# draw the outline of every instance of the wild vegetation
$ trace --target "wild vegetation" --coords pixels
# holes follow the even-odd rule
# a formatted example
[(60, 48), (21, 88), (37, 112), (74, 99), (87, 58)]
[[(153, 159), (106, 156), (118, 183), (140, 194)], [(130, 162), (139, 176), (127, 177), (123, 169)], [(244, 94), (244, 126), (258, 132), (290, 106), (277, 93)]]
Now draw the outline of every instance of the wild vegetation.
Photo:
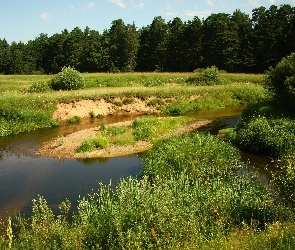
[[(9, 221), (6, 234), (0, 241), (1, 247), (10, 247), (14, 249), (107, 249), (123, 249), (127, 248), (148, 249), (162, 248), (167, 249), (193, 248), (204, 249), (221, 249), (233, 247), (240, 249), (273, 249), (291, 249), (295, 246), (294, 233), (294, 228), (291, 223), (292, 213), (290, 209), (275, 203), (275, 199), (270, 189), (253, 176), (249, 174), (239, 174), (235, 171), (241, 168), (239, 160), (239, 152), (229, 144), (209, 135), (205, 135), (194, 132), (187, 135), (182, 135), (163, 141), (159, 141), (155, 148), (151, 150), (145, 158), (141, 177), (122, 179), (115, 189), (110, 185), (105, 186), (101, 184), (99, 190), (80, 199), (75, 215), (69, 214), (71, 203), (66, 199), (60, 206), (61, 215), (55, 216), (44, 197), (37, 197), (33, 202), (33, 215), (29, 219), (21, 216)], [(207, 151), (215, 153), (207, 155)]]
[[(119, 105), (126, 105), (134, 98), (144, 98), (152, 96), (156, 98), (174, 98), (174, 101), (167, 103), (161, 103), (158, 108), (160, 112), (168, 114), (180, 114), (190, 110), (195, 110), (207, 108), (213, 108), (239, 104), (249, 104), (267, 98), (268, 93), (261, 84), (263, 77), (262, 75), (231, 74), (220, 74), (220, 81), (222, 84), (210, 86), (197, 86), (187, 82), (188, 78), (193, 78), (197, 76), (202, 76), (202, 73), (126, 73), (114, 74), (98, 73), (96, 74), (83, 74), (84, 82), (83, 89), (68, 91), (53, 91), (50, 86), (51, 81), (56, 76), (8, 76), (0, 75), (0, 100), (1, 104), (0, 111), (0, 136), (5, 136), (22, 132), (30, 131), (35, 129), (54, 126), (58, 125), (58, 121), (52, 119), (52, 115), (58, 102), (69, 102), (81, 99), (90, 99), (94, 100), (103, 98), (107, 101), (115, 97), (121, 97), (123, 102)], [(191, 96), (199, 96), (194, 100), (189, 99)]]

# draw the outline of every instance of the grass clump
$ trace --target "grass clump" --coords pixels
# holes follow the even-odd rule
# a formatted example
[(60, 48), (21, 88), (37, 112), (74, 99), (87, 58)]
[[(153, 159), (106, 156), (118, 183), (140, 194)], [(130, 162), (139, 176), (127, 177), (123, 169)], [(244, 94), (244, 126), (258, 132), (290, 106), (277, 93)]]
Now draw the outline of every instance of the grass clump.
[(133, 132), (136, 141), (154, 141), (158, 139), (163, 135), (169, 133), (178, 128), (189, 122), (189, 119), (185, 117), (179, 117), (175, 118), (157, 118), (135, 119), (132, 124)]
[(233, 171), (238, 169), (240, 166), (239, 158), (240, 158), (238, 150), (236, 149), (228, 143), (222, 142), (215, 137), (192, 132), (194, 133), (184, 134), (158, 142), (153, 149), (148, 152), (144, 160), (144, 166), (142, 170), (143, 175), (149, 176), (152, 178), (158, 177), (163, 178), (171, 176), (175, 176), (183, 172), (193, 179), (201, 177), (206, 179), (210, 179), (217, 176), (225, 176)]
[(122, 104), (125, 105), (132, 104), (134, 102), (134, 98), (125, 98), (122, 100)]
[(77, 123), (81, 121), (81, 117), (79, 116), (74, 116), (72, 117), (67, 121), (72, 124)]
[(157, 107), (161, 107), (161, 106), (165, 105), (165, 103), (162, 99), (158, 98), (155, 98), (151, 100), (147, 103), (147, 106)]
[(94, 112), (95, 111), (90, 111), (89, 114), (90, 118), (95, 118), (96, 116)]
[(81, 145), (77, 148), (76, 152), (79, 153), (90, 152), (98, 149), (102, 149), (106, 148), (109, 144), (109, 139), (106, 137), (101, 135), (94, 138), (92, 138), (84, 140)]
[(52, 90), (49, 83), (45, 82), (36, 82), (38, 83), (33, 83), (30, 87), (28, 91), (30, 93), (42, 93), (47, 92)]

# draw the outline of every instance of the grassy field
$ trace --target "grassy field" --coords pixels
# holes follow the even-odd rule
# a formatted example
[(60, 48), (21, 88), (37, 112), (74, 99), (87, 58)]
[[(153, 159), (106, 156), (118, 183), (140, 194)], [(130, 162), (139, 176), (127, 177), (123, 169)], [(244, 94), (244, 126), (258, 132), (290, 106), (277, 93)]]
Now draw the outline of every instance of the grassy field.
[[(40, 128), (57, 126), (59, 122), (51, 119), (52, 115), (56, 107), (57, 103), (85, 99), (94, 99), (116, 97), (124, 97), (128, 98), (137, 97), (142, 98), (153, 96), (157, 98), (170, 97), (175, 97), (175, 101), (163, 107), (162, 112), (168, 114), (180, 114), (190, 110), (209, 109), (240, 104), (248, 104), (257, 102), (267, 98), (268, 94), (266, 90), (259, 84), (263, 79), (263, 75), (227, 74), (221, 74), (221, 84), (212, 86), (199, 86), (192, 84), (188, 79), (196, 77), (196, 73), (131, 73), (111, 74), (102, 73), (98, 74), (83, 74), (85, 81), (83, 89), (72, 91), (53, 91), (48, 88), (48, 83), (54, 76), (43, 75), (29, 76), (8, 76), (0, 75), (0, 136), (10, 135), (33, 130)], [(191, 101), (190, 96), (198, 96), (197, 100)]]

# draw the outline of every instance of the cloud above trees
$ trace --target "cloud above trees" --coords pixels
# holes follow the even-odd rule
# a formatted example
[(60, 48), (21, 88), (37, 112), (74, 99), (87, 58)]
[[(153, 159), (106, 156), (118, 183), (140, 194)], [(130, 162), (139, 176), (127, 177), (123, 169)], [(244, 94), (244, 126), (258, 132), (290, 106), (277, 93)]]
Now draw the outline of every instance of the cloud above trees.
[(83, 7), (82, 10), (85, 11), (92, 9), (95, 7), (95, 3), (94, 2), (90, 2), (88, 5)]
[(42, 21), (48, 21), (50, 17), (50, 14), (48, 13), (43, 13), (41, 15), (40, 13), (40, 17), (44, 20)]
[(126, 6), (126, 5), (123, 0), (108, 0), (108, 1), (113, 3), (117, 5), (122, 8), (125, 8)]

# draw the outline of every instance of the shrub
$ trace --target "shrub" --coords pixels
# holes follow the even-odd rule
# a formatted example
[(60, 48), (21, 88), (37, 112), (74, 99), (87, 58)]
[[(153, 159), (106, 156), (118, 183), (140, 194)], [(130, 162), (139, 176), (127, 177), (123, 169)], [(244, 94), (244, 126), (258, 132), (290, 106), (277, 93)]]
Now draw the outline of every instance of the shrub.
[(292, 54), (284, 58), (277, 64), (275, 68), (270, 68), (265, 79), (265, 83), (266, 87), (274, 93), (276, 97), (281, 100), (289, 106), (295, 107), (295, 53)]
[(70, 67), (63, 67), (61, 72), (57, 74), (57, 76), (52, 80), (51, 84), (51, 88), (54, 90), (72, 90), (81, 89), (83, 86), (83, 79), (82, 75), (78, 71), (73, 68), (69, 66)]
[(218, 68), (215, 66), (210, 66), (212, 67), (208, 67), (204, 70), (203, 77), (205, 81), (208, 85), (214, 84), (216, 85), (220, 83), (220, 76)]
[(84, 140), (80, 146), (76, 149), (76, 152), (80, 153), (85, 152), (89, 152), (93, 151), (97, 149), (102, 149), (107, 147), (109, 143), (109, 139), (104, 136), (97, 136), (96, 138), (92, 138)]
[(191, 84), (199, 86), (206, 85), (204, 86), (217, 85), (221, 83), (219, 71), (217, 67), (215, 66), (210, 66), (212, 67), (207, 67), (207, 68), (201, 71), (193, 71), (197, 73), (197, 75), (193, 77), (189, 77), (186, 81), (187, 84)]
[(234, 133), (230, 133), (230, 140), (241, 149), (244, 150), (272, 157), (276, 159), (282, 159), (294, 155), (295, 151), (295, 122), (290, 119), (284, 118), (268, 119), (264, 117), (254, 117), (254, 118), (241, 122)]
[(38, 83), (33, 83), (30, 87), (28, 91), (30, 93), (41, 93), (46, 92), (51, 90), (50, 88), (50, 84), (45, 82), (36, 82)]

